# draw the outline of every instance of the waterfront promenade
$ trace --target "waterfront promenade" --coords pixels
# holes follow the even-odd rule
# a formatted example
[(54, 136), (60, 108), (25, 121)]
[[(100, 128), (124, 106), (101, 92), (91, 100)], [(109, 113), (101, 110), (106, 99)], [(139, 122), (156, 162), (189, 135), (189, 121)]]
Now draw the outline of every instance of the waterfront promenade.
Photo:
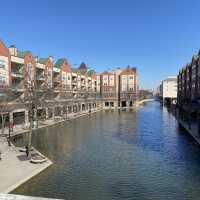
[(24, 152), (19, 152), (19, 148), (18, 148), (13, 145), (10, 147), (8, 146), (7, 139), (4, 137), (0, 137), (0, 146), (2, 154), (2, 159), (0, 162), (0, 189), (0, 193), (8, 193), (15, 189), (22, 184), (51, 165), (52, 163), (48, 158), (45, 163), (39, 164), (32, 164), (25, 154)]
[(6, 194), (1, 194), (0, 192), (0, 200), (59, 200), (57, 199), (48, 198), (38, 197), (33, 197), (21, 195)]

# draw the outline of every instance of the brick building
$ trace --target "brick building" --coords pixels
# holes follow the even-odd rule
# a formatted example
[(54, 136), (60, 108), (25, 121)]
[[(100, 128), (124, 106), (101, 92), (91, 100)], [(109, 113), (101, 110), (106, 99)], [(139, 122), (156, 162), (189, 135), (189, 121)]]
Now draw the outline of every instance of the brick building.
[(138, 77), (137, 73), (136, 68), (132, 68), (129, 66), (121, 72), (119, 78), (119, 83), (120, 87), (119, 94), (119, 105), (122, 107), (128, 107), (126, 106), (132, 107), (136, 100), (137, 100), (138, 94)]
[(177, 77), (178, 89), (178, 96), (177, 94), (178, 99), (177, 100), (179, 105), (184, 104), (188, 104), (194, 102), (192, 103), (199, 101), (200, 97), (200, 53), (197, 55), (193, 56), (193, 57), (190, 63), (189, 63), (180, 70), (179, 73)]
[[(37, 100), (34, 107), (34, 114), (37, 120), (52, 119), (59, 117), (67, 118), (69, 116), (85, 112), (90, 112), (97, 109), (104, 108), (132, 107), (137, 99), (138, 91), (138, 77), (136, 68), (127, 67), (126, 69), (115, 69), (115, 70), (98, 74), (94, 70), (88, 69), (87, 65), (83, 63), (77, 68), (72, 68), (67, 59), (61, 58), (54, 62), (53, 57), (43, 58), (34, 57), (30, 51), (20, 51), (13, 45), (8, 48), (0, 40), (0, 83), (1, 95), (5, 93), (5, 89), (12, 92), (12, 99), (7, 106), (11, 108), (10, 105), (12, 105), (12, 109), (9, 113), (9, 119), (13, 121), (16, 125), (21, 124), (28, 125), (30, 116), (29, 110), (27, 106), (29, 103), (27, 99), (30, 89), (34, 89), (34, 96)], [(5, 102), (1, 101), (1, 106), (4, 106)]]

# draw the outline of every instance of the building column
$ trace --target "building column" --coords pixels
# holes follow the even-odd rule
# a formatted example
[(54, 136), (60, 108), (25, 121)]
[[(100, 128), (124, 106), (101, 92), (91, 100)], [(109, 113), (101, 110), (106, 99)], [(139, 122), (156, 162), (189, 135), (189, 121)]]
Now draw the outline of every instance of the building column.
[(55, 117), (55, 107), (52, 107), (52, 118), (54, 121)]
[(82, 104), (79, 104), (79, 111), (81, 114), (82, 110)]
[(46, 119), (50, 118), (49, 117), (49, 113), (48, 110), (49, 112), (48, 107), (45, 108), (46, 115)]
[(34, 109), (33, 112), (33, 117), (34, 115), (33, 120), (34, 124), (34, 128), (38, 128), (38, 122), (37, 109)]
[(25, 110), (25, 126), (29, 126), (29, 114), (28, 110)]
[(63, 107), (60, 107), (60, 114), (62, 118), (63, 116)]
[(13, 123), (13, 112), (10, 112), (9, 115), (9, 122), (12, 123)]
[(65, 111), (65, 117), (67, 120), (68, 114), (68, 106), (66, 106), (65, 109), (66, 113)]

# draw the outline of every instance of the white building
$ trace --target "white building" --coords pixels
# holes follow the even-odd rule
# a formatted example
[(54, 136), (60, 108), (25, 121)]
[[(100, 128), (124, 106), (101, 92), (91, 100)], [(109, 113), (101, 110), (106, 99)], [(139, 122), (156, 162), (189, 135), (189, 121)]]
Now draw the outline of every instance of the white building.
[(162, 81), (161, 86), (161, 96), (164, 101), (167, 98), (172, 99), (176, 99), (177, 97), (177, 77), (175, 76), (169, 76), (168, 78)]

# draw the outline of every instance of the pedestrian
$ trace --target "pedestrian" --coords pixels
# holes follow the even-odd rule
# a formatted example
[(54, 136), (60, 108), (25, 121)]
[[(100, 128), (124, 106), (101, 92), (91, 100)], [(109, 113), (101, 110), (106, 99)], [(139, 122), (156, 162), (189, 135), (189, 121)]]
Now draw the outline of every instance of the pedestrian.
[(27, 145), (25, 148), (26, 150), (26, 152), (27, 158), (29, 154), (28, 147)]
[(13, 132), (14, 125), (14, 121), (12, 121), (11, 124), (11, 131)]

